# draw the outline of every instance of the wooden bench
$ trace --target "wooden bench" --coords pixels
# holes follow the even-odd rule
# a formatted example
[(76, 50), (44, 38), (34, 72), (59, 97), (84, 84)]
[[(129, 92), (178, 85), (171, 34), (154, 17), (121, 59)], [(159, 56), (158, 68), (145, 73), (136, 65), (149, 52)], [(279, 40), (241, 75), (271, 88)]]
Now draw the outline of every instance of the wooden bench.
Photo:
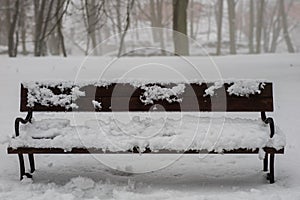
[[(21, 84), (20, 111), (28, 113), (25, 119), (19, 118), (15, 119), (15, 135), (12, 140), (14, 140), (20, 136), (19, 129), (20, 123), (24, 124), (31, 123), (33, 112), (117, 112), (128, 112), (150, 111), (181, 112), (259, 112), (263, 122), (269, 125), (271, 139), (276, 135), (273, 118), (267, 117), (265, 112), (273, 112), (273, 104), (272, 83), (260, 83), (261, 92), (242, 96), (231, 94), (229, 89), (234, 83), (229, 83), (222, 84), (222, 87), (215, 87), (213, 95), (208, 95), (208, 89), (215, 84), (211, 83), (196, 83), (184, 84), (184, 91), (180, 96), (180, 100), (176, 99), (176, 95), (168, 97), (170, 99), (154, 99), (152, 103), (145, 103), (144, 95), (147, 88), (134, 86), (129, 83), (111, 83), (107, 85), (101, 85), (89, 84), (84, 86), (80, 86), (80, 91), (84, 91), (85, 95), (72, 100), (64, 105), (57, 104), (53, 105), (53, 102), (43, 102), (40, 96), (36, 99), (37, 94), (27, 85)], [(200, 149), (187, 149), (178, 151), (173, 149), (162, 149), (154, 151), (148, 147), (141, 151), (138, 146), (132, 146), (132, 148), (125, 151), (112, 151), (100, 148), (82, 148), (75, 147), (68, 150), (62, 148), (34, 147), (25, 145), (16, 147), (10, 145), (6, 151), (10, 154), (18, 154), (20, 166), (20, 179), (22, 180), (23, 176), (32, 177), (31, 173), (35, 172), (34, 154), (81, 154), (142, 153), (152, 153), (171, 154), (176, 153), (191, 154), (206, 153), (215, 154), (220, 152), (214, 150)], [(265, 155), (263, 162), (263, 171), (269, 171), (267, 177), (271, 183), (274, 183), (274, 162), (275, 154), (284, 154), (284, 148), (275, 148), (271, 146), (266, 146), (263, 148)], [(75, 86), (67, 86), (65, 89), (60, 83), (54, 84), (48, 84), (38, 83), (34, 86), (49, 90), (55, 95), (70, 95)], [(228, 150), (224, 149), (221, 154), (259, 154), (259, 149), (236, 148)], [(30, 173), (26, 173), (24, 162), (23, 154), (28, 154), (30, 166)], [(149, 87), (154, 86), (169, 88), (176, 86), (176, 84), (170, 84), (164, 85), (152, 83)], [(101, 102), (101, 106), (97, 107), (91, 103), (92, 101)], [(152, 105), (162, 105), (156, 107)]]

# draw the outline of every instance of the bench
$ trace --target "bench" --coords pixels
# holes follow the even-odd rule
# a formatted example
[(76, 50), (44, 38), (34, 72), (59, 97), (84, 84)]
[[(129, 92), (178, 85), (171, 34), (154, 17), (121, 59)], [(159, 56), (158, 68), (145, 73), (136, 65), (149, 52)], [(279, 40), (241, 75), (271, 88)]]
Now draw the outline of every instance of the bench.
[[(267, 178), (270, 183), (274, 183), (274, 168), (275, 154), (284, 154), (284, 137), (276, 131), (272, 117), (266, 117), (266, 112), (273, 112), (273, 101), (272, 82), (246, 81), (234, 81), (207, 83), (196, 82), (186, 83), (139, 83), (125, 82), (121, 83), (113, 82), (89, 82), (81, 84), (77, 84), (70, 82), (30, 82), (21, 84), (20, 111), (27, 112), (26, 118), (15, 118), (15, 135), (12, 139), (7, 149), (8, 154), (18, 154), (20, 169), (20, 180), (25, 176), (31, 178), (35, 169), (34, 154), (99, 154), (130, 153), (175, 154), (173, 153), (190, 154), (208, 153), (213, 154), (263, 154), (263, 171), (267, 172)], [(244, 129), (236, 131), (235, 145), (227, 147), (221, 143), (211, 147), (192, 145), (185, 148), (173, 148), (171, 144), (168, 148), (152, 145), (151, 139), (146, 146), (133, 145), (126, 149), (128, 145), (120, 149), (114, 149), (104, 144), (94, 144), (83, 146), (72, 144), (65, 148), (56, 143), (58, 136), (26, 136), (30, 131), (24, 135), (20, 129), (20, 123), (31, 126), (33, 112), (147, 112), (178, 112), (195, 113), (204, 112), (223, 113), (229, 112), (248, 113), (259, 112), (262, 121), (249, 121), (250, 124), (254, 123), (265, 128), (262, 133), (265, 142), (261, 144), (244, 145), (238, 135), (243, 135), (241, 138), (252, 137), (260, 137), (252, 130), (247, 133), (247, 128), (242, 126), (249, 124), (243, 122), (238, 125)], [(23, 154), (28, 154), (30, 168), (30, 172), (26, 173)], [(224, 142), (229, 139), (225, 133), (218, 136), (219, 141)], [(168, 137), (176, 138), (176, 136), (162, 136), (163, 141), (168, 141)], [(235, 120), (228, 120), (234, 126)], [(177, 126), (176, 121), (169, 126)], [(185, 137), (183, 133), (179, 137)]]

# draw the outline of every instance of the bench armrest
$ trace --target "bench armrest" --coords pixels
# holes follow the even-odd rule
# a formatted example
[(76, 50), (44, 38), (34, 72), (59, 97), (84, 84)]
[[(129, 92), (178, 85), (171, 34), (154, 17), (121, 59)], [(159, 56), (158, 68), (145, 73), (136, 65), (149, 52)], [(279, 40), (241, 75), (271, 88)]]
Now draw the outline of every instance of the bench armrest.
[(266, 124), (269, 124), (270, 128), (270, 138), (271, 138), (273, 137), (275, 133), (274, 122), (273, 118), (269, 117), (266, 117), (266, 116), (265, 112), (261, 112), (261, 117), (262, 121)]
[(31, 122), (33, 113), (31, 112), (33, 111), (28, 111), (28, 113), (25, 119), (24, 119), (20, 117), (16, 118), (15, 121), (15, 137), (18, 137), (19, 135), (19, 127), (20, 123), (25, 124), (29, 122), (30, 124)]

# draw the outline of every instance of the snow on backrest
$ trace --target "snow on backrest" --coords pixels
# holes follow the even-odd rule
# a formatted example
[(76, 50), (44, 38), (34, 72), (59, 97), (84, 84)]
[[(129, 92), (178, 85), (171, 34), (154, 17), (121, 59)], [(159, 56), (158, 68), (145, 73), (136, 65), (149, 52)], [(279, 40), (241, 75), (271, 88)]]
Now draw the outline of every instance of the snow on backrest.
[(20, 110), (23, 111), (65, 111), (101, 112), (152, 111), (181, 111), (185, 112), (204, 111), (215, 111), (238, 112), (245, 111), (249, 112), (256, 111), (273, 111), (273, 106), (272, 83), (266, 82), (243, 80), (238, 80), (234, 81), (205, 83), (198, 82), (186, 83), (145, 83), (141, 84), (125, 82), (126, 83), (101, 83), (91, 82), (83, 84), (74, 84), (71, 82), (33, 82), (21, 84), (21, 103)]

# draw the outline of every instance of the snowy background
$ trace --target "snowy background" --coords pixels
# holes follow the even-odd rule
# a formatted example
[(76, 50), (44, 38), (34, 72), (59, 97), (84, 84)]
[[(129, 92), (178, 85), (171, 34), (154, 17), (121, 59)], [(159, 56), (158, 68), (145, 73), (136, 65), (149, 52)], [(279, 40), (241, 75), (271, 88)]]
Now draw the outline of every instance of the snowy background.
[[(0, 199), (142, 199), (289, 199), (300, 199), (300, 179), (299, 142), (300, 138), (297, 126), (300, 122), (299, 91), (298, 85), (300, 80), (300, 65), (299, 54), (266, 54), (264, 55), (244, 55), (220, 57), (213, 57), (216, 67), (209, 58), (189, 57), (185, 60), (176, 57), (124, 58), (113, 60), (109, 57), (100, 58), (96, 57), (73, 57), (65, 58), (53, 57), (41, 58), (21, 57), (14, 59), (1, 56), (0, 81), (1, 94), (0, 113), (1, 124), (0, 135), (0, 170)], [(33, 180), (26, 179), (20, 182), (18, 160), (16, 155), (7, 155), (6, 150), (10, 138), (14, 133), (14, 119), (18, 116), (26, 116), (19, 112), (19, 100), (20, 82), (34, 80), (81, 80), (96, 79), (100, 77), (115, 78), (125, 75), (129, 77), (164, 79), (177, 79), (182, 76), (189, 79), (201, 78), (205, 80), (215, 80), (219, 78), (229, 79), (233, 78), (242, 79), (265, 79), (273, 82), (275, 108), (275, 112), (267, 114), (274, 117), (276, 123), (286, 135), (287, 139), (285, 154), (276, 156), (275, 171), (276, 184), (269, 185), (262, 170), (262, 164), (257, 155), (211, 155), (203, 157), (196, 155), (185, 155), (181, 157), (177, 155), (54, 155), (36, 155), (36, 170)], [(156, 166), (165, 161), (173, 162), (162, 169), (140, 174), (133, 172), (141, 171), (147, 166)], [(72, 118), (67, 114), (41, 114), (33, 114), (38, 119), (53, 117), (61, 117)], [(245, 115), (236, 115), (241, 117), (258, 118), (260, 113)], [(113, 63), (105, 73), (101, 74), (109, 63)], [(140, 71), (145, 72), (142, 77)]]

